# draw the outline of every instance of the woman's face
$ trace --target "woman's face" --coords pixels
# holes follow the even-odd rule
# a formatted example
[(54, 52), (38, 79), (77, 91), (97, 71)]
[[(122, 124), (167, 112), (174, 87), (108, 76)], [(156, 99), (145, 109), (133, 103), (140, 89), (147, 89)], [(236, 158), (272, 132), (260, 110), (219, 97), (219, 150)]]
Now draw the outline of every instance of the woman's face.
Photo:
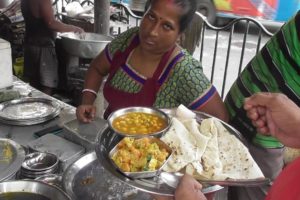
[(156, 0), (152, 5), (143, 18), (140, 27), (140, 31), (139, 35), (140, 39), (140, 44), (143, 49), (152, 52), (150, 53), (160, 54), (165, 52), (171, 48), (176, 42), (179, 36), (180, 27), (179, 23), (182, 10), (181, 8), (174, 4), (173, 0)]

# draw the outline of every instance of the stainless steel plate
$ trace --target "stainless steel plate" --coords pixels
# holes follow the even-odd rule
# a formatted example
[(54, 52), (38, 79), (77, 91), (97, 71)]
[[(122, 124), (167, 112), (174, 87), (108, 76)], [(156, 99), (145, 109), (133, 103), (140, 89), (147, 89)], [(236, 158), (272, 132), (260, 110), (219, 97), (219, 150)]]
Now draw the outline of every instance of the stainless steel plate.
[[(122, 137), (114, 132), (108, 127), (103, 129), (102, 133), (99, 134), (97, 143), (96, 148), (96, 152), (97, 156), (104, 168), (121, 181), (135, 188), (148, 193), (159, 195), (169, 196), (173, 196), (175, 190), (173, 186), (166, 182), (159, 176), (151, 178), (137, 179), (132, 179), (122, 174), (114, 165), (109, 157), (109, 153), (122, 138)], [(217, 185), (207, 187), (202, 190), (203, 193), (209, 193), (217, 191), (222, 189), (223, 187)], [(243, 141), (243, 138), (240, 133), (227, 124), (223, 123), (230, 132), (234, 134)], [(201, 112), (197, 112), (197, 118), (199, 122), (203, 119), (211, 117), (211, 116)], [(173, 115), (174, 111), (172, 110), (163, 110), (170, 115)]]
[(43, 98), (24, 98), (20, 99), (9, 101), (0, 104), (0, 122), (13, 125), (31, 125), (41, 123), (49, 120), (57, 116), (60, 112), (60, 108), (59, 104), (49, 99)]
[(8, 139), (0, 138), (0, 182), (4, 180), (7, 180), (15, 174), (20, 168), (25, 158), (25, 152), (22, 146), (17, 143), (13, 141)]
[(15, 199), (32, 200), (34, 199), (39, 200), (37, 199), (44, 200), (71, 200), (69, 196), (67, 194), (57, 187), (38, 181), (28, 180), (19, 180), (17, 181), (11, 181), (1, 182), (0, 185), (0, 195), (6, 199), (14, 200)]
[[(250, 179), (245, 180), (245, 179), (240, 180), (238, 179), (215, 180), (209, 180), (201, 179), (197, 179), (197, 177), (194, 177), (203, 185), (215, 185), (215, 184), (223, 186), (233, 186), (252, 187), (256, 187), (260, 185), (266, 185), (270, 184), (270, 180), (266, 178)], [(176, 188), (180, 180), (180, 179), (183, 175), (182, 173), (178, 172), (173, 173), (165, 172), (161, 172), (160, 177), (167, 183), (171, 186), (175, 187)]]
[(148, 193), (140, 192), (134, 188), (129, 186), (118, 179), (106, 171), (103, 167), (102, 162), (97, 159), (95, 152), (91, 152), (83, 156), (76, 161), (65, 170), (62, 181), (63, 187), (66, 192), (71, 196), (72, 200), (106, 200), (110, 199), (119, 200), (152, 200), (153, 198)]

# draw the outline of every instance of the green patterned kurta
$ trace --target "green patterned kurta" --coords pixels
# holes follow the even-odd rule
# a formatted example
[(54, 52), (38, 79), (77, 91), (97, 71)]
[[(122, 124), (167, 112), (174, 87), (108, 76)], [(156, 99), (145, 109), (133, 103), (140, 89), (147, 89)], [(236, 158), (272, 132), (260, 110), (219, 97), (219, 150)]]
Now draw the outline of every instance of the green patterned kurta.
[[(171, 70), (168, 72), (166, 77), (157, 94), (154, 106), (158, 108), (171, 108), (176, 107), (182, 104), (192, 109), (196, 109), (205, 104), (216, 91), (207, 78), (203, 73), (201, 64), (190, 55), (186, 50), (182, 50), (183, 56), (175, 64), (171, 66)], [(127, 66), (119, 68), (109, 84), (114, 87), (120, 90), (131, 93), (136, 93), (140, 91), (146, 78), (141, 75), (128, 65)], [(138, 32), (139, 28), (133, 28), (121, 34), (108, 45), (105, 50), (108, 60), (111, 61), (114, 55), (117, 50), (124, 52), (129, 45), (133, 38)], [(163, 78), (164, 70), (159, 78)], [(165, 71), (167, 71), (168, 65), (167, 64)]]

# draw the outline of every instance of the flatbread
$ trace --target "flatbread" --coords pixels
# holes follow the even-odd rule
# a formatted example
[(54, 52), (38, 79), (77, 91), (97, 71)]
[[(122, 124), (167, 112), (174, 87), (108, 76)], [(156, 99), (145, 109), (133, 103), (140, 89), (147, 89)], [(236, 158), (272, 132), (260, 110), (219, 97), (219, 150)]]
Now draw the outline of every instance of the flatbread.
[(195, 143), (195, 139), (194, 137), (177, 118), (173, 118), (172, 121), (172, 125), (169, 130), (161, 139), (163, 141), (172, 148), (173, 153), (164, 167), (163, 170), (169, 172), (176, 172), (180, 170), (185, 167), (188, 163), (195, 161), (198, 159), (196, 154), (193, 151), (197, 148)]
[(188, 109), (188, 108), (181, 104), (181, 106), (180, 104), (176, 110), (176, 117), (181, 121), (192, 119), (195, 119), (196, 118), (196, 114), (192, 111)]
[(194, 161), (189, 163), (185, 168), (185, 172), (191, 175), (192, 175), (196, 172), (203, 174), (205, 170), (203, 169), (204, 165), (202, 165), (202, 159), (203, 155), (207, 149), (208, 143), (211, 139), (212, 138), (212, 134), (208, 133), (209, 134), (202, 134), (199, 129), (199, 125), (196, 119), (192, 119), (188, 120), (185, 120), (183, 123), (193, 136), (195, 140), (196, 144), (196, 148), (193, 153), (197, 155), (196, 156), (197, 160)]
[(215, 176), (215, 179), (221, 180), (226, 178), (239, 179), (253, 179), (265, 177), (257, 164), (252, 157), (247, 147), (245, 147), (243, 143), (233, 135), (229, 133), (227, 129), (218, 121), (211, 118), (209, 120), (213, 121), (218, 131), (218, 142), (220, 159), (223, 165), (223, 169), (221, 174)]
[(172, 172), (176, 172), (186, 167), (187, 167), (186, 171), (191, 174), (196, 170), (202, 173), (202, 168), (201, 159), (204, 153), (209, 140), (210, 140), (211, 134), (204, 135), (200, 133), (199, 129), (199, 125), (195, 119), (190, 119), (186, 120), (182, 123), (176, 118), (172, 118), (172, 125), (169, 131), (160, 139), (172, 148), (173, 152), (171, 157), (163, 169), (165, 171)]
[(197, 148), (193, 153), (197, 154), (196, 155), (196, 159), (199, 161), (202, 157), (205, 151), (209, 140), (210, 140), (212, 136), (213, 135), (209, 133), (205, 135), (206, 134), (202, 134), (199, 130), (199, 125), (196, 119), (190, 119), (183, 122), (184, 125), (192, 136), (193, 136), (195, 144)]
[(264, 176), (260, 169), (243, 143), (228, 131), (219, 120), (212, 118), (204, 119), (199, 126), (195, 118), (189, 118), (193, 115), (188, 115), (188, 118), (172, 118), (172, 125), (170, 129), (161, 139), (172, 148), (173, 153), (170, 159), (164, 167), (163, 170), (169, 172), (185, 171), (185, 172), (193, 175), (198, 178), (205, 179), (223, 180), (228, 179), (250, 179), (263, 178)]
[(208, 143), (202, 158), (201, 157), (201, 161), (203, 166), (203, 172), (196, 171), (195, 173), (199, 175), (203, 178), (210, 179), (215, 177), (222, 173), (222, 168), (223, 166), (219, 156), (218, 134), (218, 131), (213, 122), (214, 121), (207, 120), (203, 120), (201, 124), (200, 129), (201, 133), (206, 135), (211, 134), (211, 137)]

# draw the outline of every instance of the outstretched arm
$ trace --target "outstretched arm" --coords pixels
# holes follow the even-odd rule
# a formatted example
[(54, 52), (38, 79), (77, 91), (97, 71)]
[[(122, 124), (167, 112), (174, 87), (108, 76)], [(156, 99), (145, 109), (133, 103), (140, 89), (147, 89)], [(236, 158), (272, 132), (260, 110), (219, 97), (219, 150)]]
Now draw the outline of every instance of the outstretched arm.
[(85, 79), (84, 88), (88, 90), (82, 94), (82, 101), (81, 105), (77, 108), (76, 113), (78, 120), (87, 123), (91, 122), (94, 118), (95, 116), (96, 110), (95, 106), (93, 106), (96, 96), (93, 92), (89, 92), (89, 90), (94, 92), (97, 93), (100, 87), (104, 77), (108, 74), (110, 66), (110, 64), (106, 57), (105, 53), (103, 50), (91, 63), (91, 64), (87, 72)]
[(52, 3), (51, 0), (45, 0), (41, 1), (37, 1), (37, 2), (39, 5), (40, 10), (39, 8), (40, 13), (39, 13), (41, 17), (50, 29), (56, 32), (76, 32), (80, 33), (85, 32), (81, 28), (76, 26), (63, 23), (55, 19), (52, 7)]

